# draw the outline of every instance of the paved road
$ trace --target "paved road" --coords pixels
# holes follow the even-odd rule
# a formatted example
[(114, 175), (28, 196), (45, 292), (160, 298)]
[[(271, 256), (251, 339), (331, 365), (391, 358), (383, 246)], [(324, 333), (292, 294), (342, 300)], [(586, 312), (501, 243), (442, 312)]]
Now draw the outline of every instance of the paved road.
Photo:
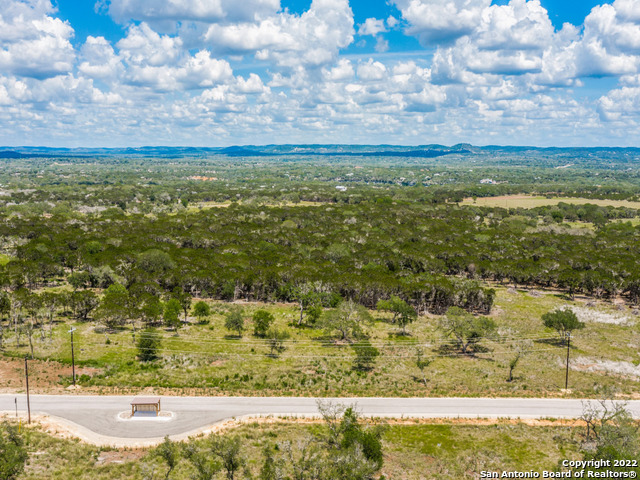
[[(125, 439), (152, 444), (167, 434), (175, 438), (182, 438), (224, 420), (249, 416), (318, 416), (317, 399), (288, 397), (162, 397), (162, 410), (174, 413), (170, 420), (144, 420), (124, 421), (118, 418), (119, 413), (129, 411), (132, 396), (77, 396), (31, 395), (31, 410), (33, 414), (46, 414), (60, 419), (68, 425), (76, 425), (86, 439), (92, 433), (101, 438), (102, 443), (108, 443), (108, 439), (120, 439), (126, 444)], [(581, 416), (583, 409), (583, 401), (570, 399), (466, 398), (365, 398), (349, 399), (344, 398), (332, 400), (344, 404), (356, 404), (359, 411), (365, 416), (433, 418), (444, 417), (519, 418), (575, 418)], [(22, 395), (0, 395), (0, 412), (14, 412), (14, 399), (17, 398), (19, 411), (26, 411), (26, 397)], [(627, 402), (627, 407), (636, 417), (640, 417), (640, 401)]]

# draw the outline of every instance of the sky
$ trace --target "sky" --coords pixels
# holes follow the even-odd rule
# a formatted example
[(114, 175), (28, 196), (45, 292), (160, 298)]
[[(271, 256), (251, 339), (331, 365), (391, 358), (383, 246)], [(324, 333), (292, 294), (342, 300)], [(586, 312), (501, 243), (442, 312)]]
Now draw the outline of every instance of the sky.
[(213, 146), (298, 143), (394, 144), (411, 145), (456, 143), (550, 146), (640, 146), (640, 0), (254, 0), (0, 0), (0, 146), (115, 147), (153, 145)]

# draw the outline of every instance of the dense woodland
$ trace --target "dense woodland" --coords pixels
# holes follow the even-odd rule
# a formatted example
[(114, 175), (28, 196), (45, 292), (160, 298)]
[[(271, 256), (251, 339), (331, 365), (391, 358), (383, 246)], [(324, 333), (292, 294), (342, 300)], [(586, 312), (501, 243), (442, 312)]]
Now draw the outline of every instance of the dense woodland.
[[(640, 300), (638, 211), (631, 207), (560, 204), (529, 209), (458, 205), (462, 198), (509, 194), (529, 194), (635, 200), (640, 190), (640, 172), (628, 156), (592, 151), (581, 164), (580, 158), (536, 152), (537, 164), (525, 153), (428, 158), (328, 157), (213, 157), (149, 158), (132, 157), (7, 159), (1, 176), (0, 247), (6, 261), (0, 269), (0, 283), (6, 292), (1, 305), (3, 313), (37, 311), (66, 307), (82, 320), (100, 312), (102, 291), (116, 284), (129, 310), (115, 314), (121, 322), (136, 318), (153, 325), (162, 319), (162, 300), (196, 297), (232, 300), (299, 302), (302, 310), (314, 303), (326, 309), (347, 298), (373, 309), (378, 302), (398, 295), (418, 312), (442, 314), (451, 306), (485, 314), (491, 311), (495, 284), (561, 289), (570, 296), (580, 293), (599, 298), (625, 297), (634, 304)], [(34, 295), (40, 288), (71, 285), (69, 293)], [(601, 167), (595, 168), (593, 156), (600, 156)], [(490, 177), (492, 184), (480, 183)]]

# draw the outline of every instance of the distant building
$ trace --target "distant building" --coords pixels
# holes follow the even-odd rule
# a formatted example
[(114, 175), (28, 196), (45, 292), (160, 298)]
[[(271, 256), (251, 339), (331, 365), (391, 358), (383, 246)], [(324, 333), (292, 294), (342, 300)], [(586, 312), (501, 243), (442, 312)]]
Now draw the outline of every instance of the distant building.
[(497, 182), (492, 179), (487, 178), (485, 179), (481, 179), (480, 182), (482, 184), (496, 184)]
[(336, 189), (339, 191), (343, 192), (347, 191), (347, 187), (346, 186), (342, 186), (338, 185), (337, 187), (336, 185)]

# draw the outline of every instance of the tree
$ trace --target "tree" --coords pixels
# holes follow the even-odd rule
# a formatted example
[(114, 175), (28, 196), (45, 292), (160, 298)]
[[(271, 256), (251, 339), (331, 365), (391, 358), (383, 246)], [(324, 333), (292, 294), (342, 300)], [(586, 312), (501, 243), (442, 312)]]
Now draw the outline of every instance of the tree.
[(184, 453), (185, 457), (190, 461), (196, 471), (196, 475), (192, 477), (195, 480), (212, 480), (222, 468), (222, 466), (219, 461), (212, 457), (211, 453), (207, 450), (200, 449), (193, 445), (190, 445), (185, 448)]
[(270, 313), (265, 310), (260, 309), (255, 312), (252, 317), (252, 321), (254, 325), (254, 335), (260, 337), (264, 337), (267, 333), (271, 326), (275, 320), (274, 316)]
[(211, 311), (210, 307), (205, 301), (199, 301), (195, 303), (193, 308), (194, 314), (198, 320), (199, 323), (205, 323), (205, 318), (211, 315)]
[(180, 302), (180, 304), (184, 313), (184, 322), (186, 323), (188, 320), (188, 314), (192, 301), (192, 297), (187, 293), (183, 291), (180, 287), (176, 287), (172, 292), (171, 296)]
[(628, 468), (618, 468), (616, 471), (640, 473), (640, 425), (634, 420), (632, 415), (623, 405), (604, 398), (597, 403), (587, 402), (584, 407), (581, 419), (585, 422), (586, 426), (584, 447), (585, 451), (584, 460), (608, 460), (612, 462), (616, 460), (635, 460), (636, 464)]
[(274, 456), (273, 451), (273, 447), (270, 445), (266, 445), (263, 450), (264, 461), (259, 476), (259, 480), (283, 480), (285, 477), (283, 473), (283, 460), (281, 459), (277, 460)]
[(422, 348), (418, 347), (416, 350), (416, 367), (420, 370), (425, 386), (427, 385), (427, 380), (424, 372), (425, 368), (430, 366), (434, 359), (431, 357), (426, 357)]
[(542, 315), (542, 318), (544, 326), (556, 330), (563, 341), (566, 339), (566, 336), (575, 330), (584, 328), (585, 324), (579, 321), (575, 313), (572, 310), (568, 309), (557, 309), (552, 312), (548, 312)]
[(179, 316), (181, 310), (181, 306), (179, 301), (175, 298), (171, 298), (164, 303), (163, 317), (163, 321), (167, 327), (172, 327), (177, 331), (181, 324)]
[(302, 325), (305, 319), (307, 324), (314, 324), (319, 319), (322, 314), (323, 308), (323, 294), (316, 292), (311, 284), (303, 284), (295, 289), (293, 293), (293, 298), (298, 302), (299, 314), (298, 326)]
[(354, 407), (349, 407), (325, 401), (318, 401), (318, 408), (325, 423), (325, 431), (323, 440), (329, 449), (328, 454), (325, 460), (324, 476), (313, 478), (325, 478), (351, 480), (368, 480), (383, 466), (383, 449), (381, 439), (384, 430), (383, 426), (364, 428), (360, 423), (358, 414)]
[(11, 300), (7, 292), (3, 291), (0, 291), (0, 351), (3, 347), (3, 342), (4, 328), (3, 324), (5, 317), (9, 317), (11, 310)]
[(5, 480), (14, 480), (23, 472), (28, 456), (23, 440), (19, 434), (16, 427), (4, 422), (0, 430), (0, 479)]
[(368, 340), (360, 340), (360, 341), (351, 345), (351, 347), (356, 355), (354, 359), (354, 369), (364, 371), (372, 369), (376, 359), (381, 354), (375, 347), (374, 348)]
[(178, 464), (180, 457), (180, 449), (178, 445), (170, 440), (168, 436), (165, 436), (164, 440), (156, 449), (155, 453), (167, 463), (168, 470), (165, 476), (165, 480), (167, 480), (172, 472)]
[(107, 288), (96, 311), (95, 317), (103, 322), (110, 328), (124, 325), (130, 317), (130, 304), (131, 300), (127, 290), (122, 284), (113, 284)]
[(238, 337), (241, 337), (243, 331), (245, 327), (244, 322), (244, 312), (242, 308), (237, 307), (230, 310), (225, 317), (225, 328), (231, 331), (236, 331)]
[(80, 291), (72, 292), (71, 299), (76, 316), (81, 320), (87, 321), (89, 315), (99, 304), (99, 300), (96, 294), (90, 290), (84, 290)]
[(509, 361), (509, 372), (507, 382), (513, 382), (513, 373), (518, 364), (522, 357), (528, 354), (532, 346), (532, 342), (530, 341), (524, 341), (514, 342), (511, 346), (511, 350), (514, 352)]
[(286, 349), (285, 342), (289, 337), (290, 339), (290, 334), (285, 330), (280, 330), (274, 327), (273, 327), (268, 330), (266, 334), (267, 344), (270, 348), (270, 355), (274, 357), (280, 355)]
[(338, 334), (341, 340), (348, 341), (355, 339), (364, 337), (363, 325), (372, 323), (373, 320), (366, 308), (350, 300), (341, 302), (335, 310), (325, 312), (322, 322), (322, 326), (328, 334)]
[(158, 333), (155, 329), (149, 328), (140, 332), (137, 343), (138, 357), (140, 361), (144, 362), (155, 361), (158, 357), (158, 351), (161, 344), (161, 340)]
[(148, 326), (154, 325), (159, 322), (163, 314), (163, 306), (159, 297), (152, 293), (146, 291), (141, 288), (134, 288), (130, 293), (133, 306), (132, 311), (135, 317), (139, 319)]
[(406, 336), (406, 326), (417, 319), (417, 311), (405, 301), (396, 296), (392, 296), (389, 300), (378, 300), (376, 308), (380, 311), (384, 311), (392, 313), (392, 323), (397, 323), (402, 329), (402, 334)]
[(470, 348), (474, 348), (483, 338), (493, 335), (497, 330), (497, 325), (493, 320), (483, 316), (477, 317), (469, 313), (458, 307), (450, 307), (447, 311), (445, 316), (439, 320), (438, 328), (447, 336), (452, 338), (456, 347), (466, 356), (469, 352)]
[(226, 472), (226, 478), (229, 480), (234, 480), (236, 473), (247, 464), (241, 452), (241, 440), (239, 437), (217, 436), (210, 439), (210, 451), (221, 460), (222, 465)]

